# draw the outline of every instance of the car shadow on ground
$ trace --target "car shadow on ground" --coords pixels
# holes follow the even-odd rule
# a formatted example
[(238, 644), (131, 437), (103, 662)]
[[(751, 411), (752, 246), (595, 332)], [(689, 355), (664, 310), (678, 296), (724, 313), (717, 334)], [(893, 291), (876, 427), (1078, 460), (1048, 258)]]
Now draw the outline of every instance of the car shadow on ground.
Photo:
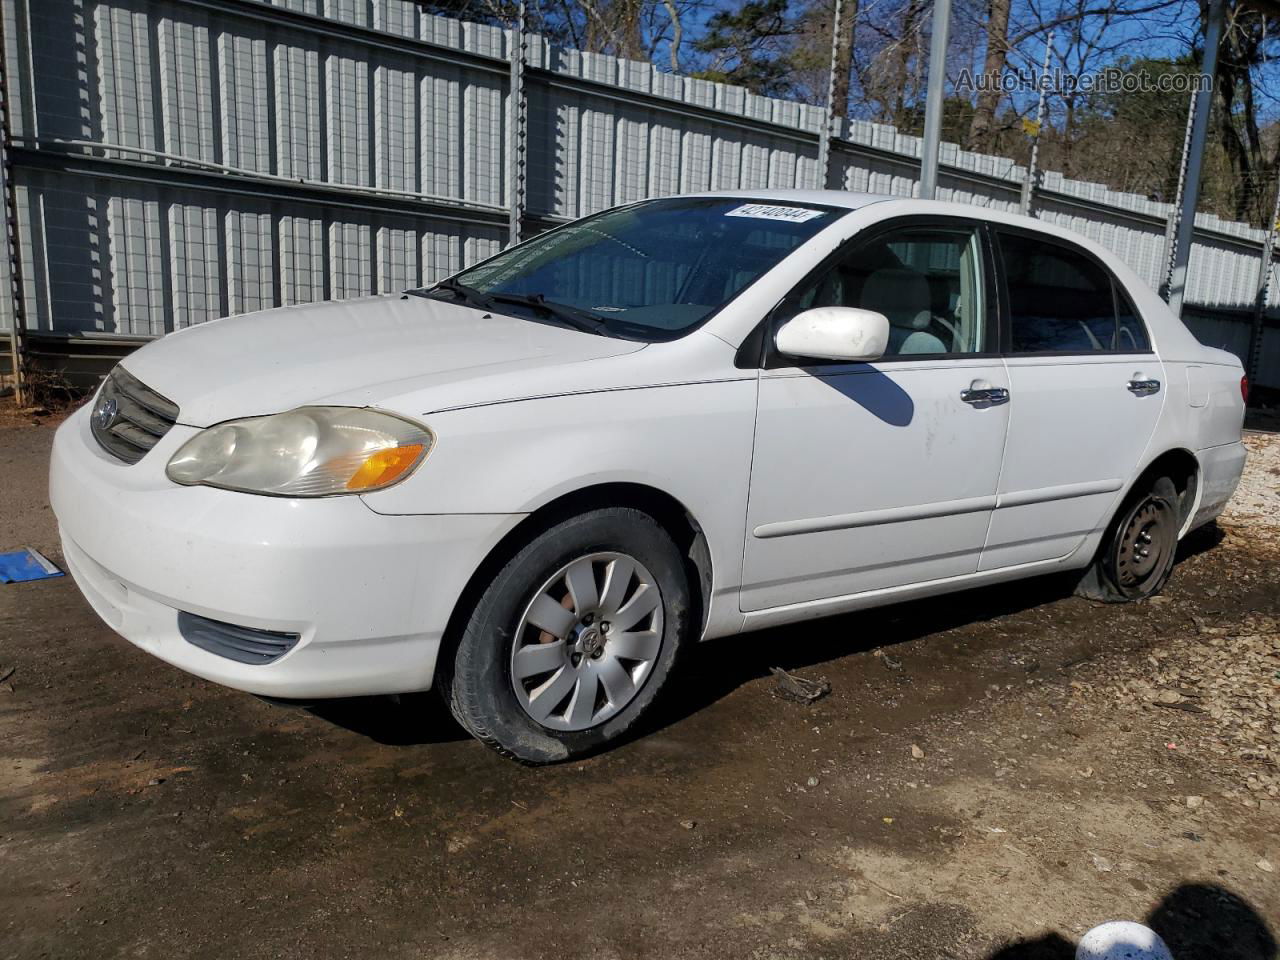
[[(671, 680), (671, 689), (654, 711), (623, 738), (622, 742), (644, 737), (702, 711), (745, 684), (768, 675), (771, 667), (794, 671), (878, 648), (889, 648), (938, 633), (1013, 614), (1071, 597), (1080, 577), (1078, 572), (1021, 580), (1012, 591), (1007, 584), (974, 589), (780, 627), (696, 645)], [(388, 697), (368, 697), (323, 701), (301, 706), (328, 722), (387, 746), (409, 746), (457, 741), (466, 737), (435, 691)], [(1190, 534), (1179, 546), (1177, 563), (1217, 546), (1224, 535), (1214, 524)], [(726, 644), (733, 644), (733, 656), (724, 656)]]
[(392, 696), (351, 698), (321, 701), (303, 707), (314, 716), (383, 745), (400, 747), (452, 742), (467, 739), (467, 735), (452, 717), (441, 698), (433, 691)]
[[(1072, 597), (1082, 574), (1076, 571), (1032, 578), (1008, 584), (965, 590), (751, 633), (698, 645), (690, 652), (678, 675), (672, 678), (673, 689), (647, 723), (638, 724), (635, 736), (644, 736), (706, 708), (744, 684), (769, 675), (771, 666), (795, 672), (840, 658), (880, 648), (887, 649), (947, 631), (1008, 616)], [(1180, 544), (1175, 562), (1179, 564), (1218, 545), (1225, 534), (1212, 523), (1190, 534)], [(733, 657), (724, 657), (725, 644), (733, 644)], [(1097, 603), (1081, 599), (1082, 604)]]
[[(1163, 899), (1143, 922), (1164, 940), (1175, 960), (1277, 960), (1278, 950), (1276, 939), (1266, 922), (1244, 898), (1222, 887), (1210, 884), (1183, 884)], [(1075, 960), (1076, 946), (1056, 932), (1042, 937), (1008, 944), (989, 956), (988, 960)]]

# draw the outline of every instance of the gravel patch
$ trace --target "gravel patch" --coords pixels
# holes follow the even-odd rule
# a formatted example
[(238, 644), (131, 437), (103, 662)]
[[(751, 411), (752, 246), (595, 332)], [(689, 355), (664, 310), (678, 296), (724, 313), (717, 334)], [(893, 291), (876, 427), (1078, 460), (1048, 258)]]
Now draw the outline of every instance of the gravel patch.
[[(1222, 795), (1251, 807), (1280, 798), (1280, 771), (1276, 768), (1280, 752), (1280, 621), (1268, 616), (1256, 616), (1231, 626), (1212, 626), (1197, 618), (1197, 635), (1150, 649), (1145, 675), (1111, 684), (1109, 692), (1123, 711), (1177, 710), (1200, 716), (1201, 722), (1196, 729), (1198, 748), (1222, 759), (1215, 767), (1226, 776)], [(1189, 804), (1195, 807), (1199, 798), (1190, 797)]]
[(1244, 474), (1235, 494), (1222, 515), (1221, 521), (1224, 526), (1237, 527), (1248, 524), (1254, 532), (1273, 538), (1280, 534), (1280, 433), (1247, 433), (1243, 439), (1249, 453)]
[[(1225, 621), (1189, 613), (1191, 636), (1181, 636), (1148, 650), (1144, 673), (1107, 685), (1106, 692), (1121, 711), (1196, 714), (1198, 747), (1220, 758), (1216, 767), (1224, 776), (1223, 797), (1252, 807), (1278, 803), (1280, 790), (1280, 619), (1262, 614)], [(1227, 532), (1228, 550), (1249, 541), (1280, 539), (1280, 434), (1253, 432), (1243, 437), (1250, 454), (1237, 491), (1219, 521)], [(1190, 807), (1199, 806), (1202, 798), (1190, 795), (1185, 800)], [(1170, 603), (1169, 597), (1158, 597), (1153, 603)]]

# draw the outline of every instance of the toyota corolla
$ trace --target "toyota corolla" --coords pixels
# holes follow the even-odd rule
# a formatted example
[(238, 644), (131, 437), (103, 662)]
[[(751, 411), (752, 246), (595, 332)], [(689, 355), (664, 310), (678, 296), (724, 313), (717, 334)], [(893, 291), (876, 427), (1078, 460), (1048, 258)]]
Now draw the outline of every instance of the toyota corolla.
[(1242, 473), (1243, 376), (1236, 357), (1201, 345), (1146, 284), (1101, 246), (1045, 222), (959, 205), (826, 191), (668, 197), (609, 210), (535, 237), (425, 290), (227, 318), (174, 333), (128, 356), (56, 435), (50, 493), (71, 574), (98, 614), (131, 643), (197, 676), (265, 696), (307, 699), (440, 689), (462, 726), (483, 742), (529, 763), (579, 756), (617, 738), (648, 710), (692, 643), (882, 604), (1059, 571), (1079, 571), (1082, 592), (1113, 602), (1151, 597), (1169, 578), (1179, 537), (1220, 513)]

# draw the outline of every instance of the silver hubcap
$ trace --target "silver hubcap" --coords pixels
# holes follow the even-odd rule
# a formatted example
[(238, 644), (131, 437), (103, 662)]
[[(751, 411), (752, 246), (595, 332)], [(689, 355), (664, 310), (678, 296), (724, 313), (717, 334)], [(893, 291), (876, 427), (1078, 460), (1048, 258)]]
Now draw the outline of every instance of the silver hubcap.
[(656, 581), (641, 563), (621, 553), (598, 553), (572, 561), (546, 581), (527, 606), (517, 628), (512, 650), (510, 676), (517, 699), (530, 717), (547, 728), (570, 731), (584, 730), (606, 721), (631, 702), (648, 679), (661, 647), (663, 624), (662, 600)]

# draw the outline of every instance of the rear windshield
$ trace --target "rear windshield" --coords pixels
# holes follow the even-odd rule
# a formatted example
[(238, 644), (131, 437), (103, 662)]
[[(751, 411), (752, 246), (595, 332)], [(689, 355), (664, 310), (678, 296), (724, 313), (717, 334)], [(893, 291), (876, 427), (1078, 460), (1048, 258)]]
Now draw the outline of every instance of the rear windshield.
[(729, 198), (676, 198), (649, 201), (609, 211), (560, 227), (455, 276), (454, 281), (486, 295), (534, 296), (593, 315), (609, 332), (646, 339), (670, 339), (702, 323), (796, 248), (849, 211), (842, 208)]

